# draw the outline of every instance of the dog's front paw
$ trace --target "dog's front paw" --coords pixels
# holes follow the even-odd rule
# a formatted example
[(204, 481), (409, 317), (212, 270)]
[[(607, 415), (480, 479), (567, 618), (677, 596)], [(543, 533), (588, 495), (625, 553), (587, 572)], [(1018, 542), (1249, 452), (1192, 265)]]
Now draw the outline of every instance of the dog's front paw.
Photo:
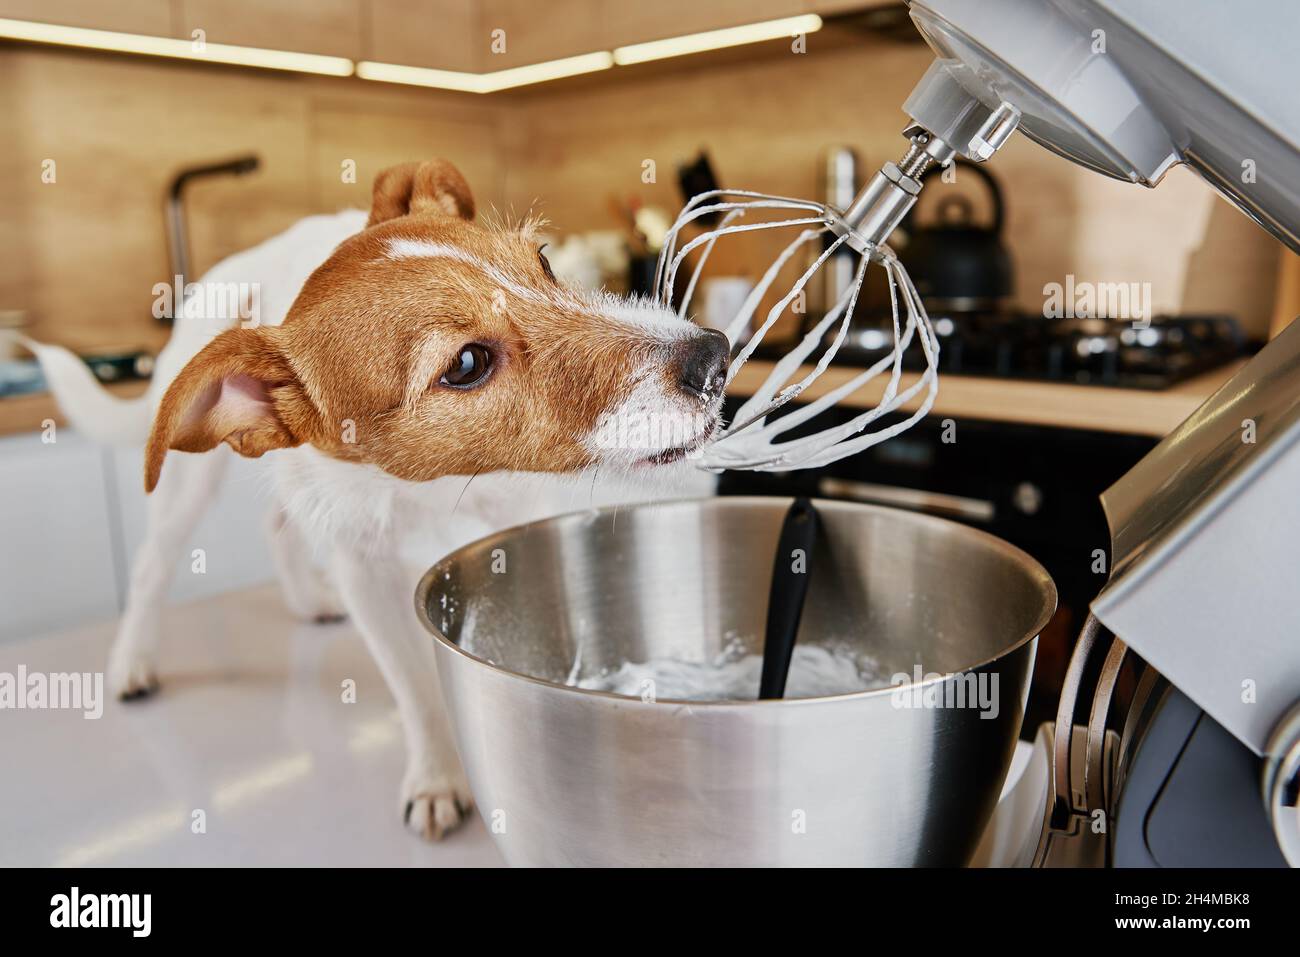
[(346, 613), (339, 608), (338, 610), (325, 610), (317, 611), (310, 619), (313, 624), (335, 624), (346, 620)]
[(427, 840), (437, 841), (461, 825), (472, 813), (473, 801), (468, 787), (458, 776), (440, 775), (432, 778), (413, 779), (403, 786), (402, 807), (404, 822), (408, 828)]
[(345, 620), (347, 616), (341, 601), (331, 588), (322, 583), (319, 587), (312, 588), (306, 595), (292, 593), (288, 588), (284, 590), (286, 603), (294, 617), (302, 621), (318, 624), (331, 624)]
[(158, 689), (159, 684), (152, 661), (129, 655), (119, 654), (115, 648), (109, 657), (106, 678), (111, 693), (121, 700), (126, 701), (136, 700), (150, 695)]

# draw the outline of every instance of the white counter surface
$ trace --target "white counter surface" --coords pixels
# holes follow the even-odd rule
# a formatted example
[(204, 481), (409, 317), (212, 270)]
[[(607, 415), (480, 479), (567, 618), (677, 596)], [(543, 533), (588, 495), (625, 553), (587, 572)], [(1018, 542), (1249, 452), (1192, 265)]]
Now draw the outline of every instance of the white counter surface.
[[(404, 750), (391, 696), (355, 630), (348, 623), (324, 626), (302, 625), (287, 615), (275, 586), (261, 586), (170, 608), (165, 615), (160, 691), (153, 698), (127, 704), (109, 699), (99, 720), (86, 720), (80, 711), (0, 710), (0, 865), (249, 865), (494, 866), (502, 863), (480, 818), (438, 844), (428, 844), (404, 829), (397, 809)], [(103, 671), (115, 620), (0, 646), (0, 672)], [(342, 703), (341, 682), (356, 680), (357, 702)], [(194, 810), (206, 812), (206, 834), (191, 833)]]

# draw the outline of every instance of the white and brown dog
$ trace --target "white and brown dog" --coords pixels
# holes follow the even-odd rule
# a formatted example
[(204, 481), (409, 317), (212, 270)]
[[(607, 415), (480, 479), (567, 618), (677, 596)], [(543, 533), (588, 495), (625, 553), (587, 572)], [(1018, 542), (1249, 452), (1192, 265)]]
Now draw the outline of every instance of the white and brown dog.
[[(178, 555), (220, 480), (229, 447), (245, 457), (289, 449), (269, 459), (277, 497), (272, 550), (288, 604), (300, 617), (325, 619), (346, 613), (361, 631), (397, 702), (409, 753), (399, 804), (410, 828), (436, 838), (462, 821), (471, 799), (441, 708), (432, 643), (411, 610), (415, 571), (402, 560), (413, 536), (426, 546), (425, 562), (482, 533), (570, 508), (577, 479), (565, 482), (503, 473), (577, 474), (610, 465), (606, 472), (657, 474), (709, 438), (719, 416), (728, 351), (726, 339), (645, 302), (575, 291), (557, 282), (528, 225), (512, 228), (477, 225), (470, 190), (453, 165), (438, 160), (386, 169), (375, 181), (372, 211), (310, 217), (268, 242), (217, 264), (202, 283), (256, 282), (259, 322), (255, 327), (228, 315), (214, 329), (210, 317), (181, 313), (148, 395), (135, 404), (106, 402), (81, 364), (61, 350), (35, 345), (56, 394), (72, 421), (93, 436), (121, 439), (141, 410), (156, 411), (145, 455), (145, 485), (151, 496), (146, 537), (133, 566), (127, 605), (109, 663), (109, 684), (125, 699), (155, 688), (160, 614)], [(651, 415), (692, 424), (630, 448), (596, 438), (611, 419)], [(661, 492), (697, 494), (711, 487), (706, 477), (680, 475)], [(606, 501), (647, 497), (625, 485), (602, 492)], [(321, 576), (309, 558), (313, 552), (328, 555), (328, 576)], [(438, 527), (454, 509), (458, 520), (454, 538)], [(214, 454), (167, 457), (168, 450)], [(520, 496), (521, 481), (542, 492)]]

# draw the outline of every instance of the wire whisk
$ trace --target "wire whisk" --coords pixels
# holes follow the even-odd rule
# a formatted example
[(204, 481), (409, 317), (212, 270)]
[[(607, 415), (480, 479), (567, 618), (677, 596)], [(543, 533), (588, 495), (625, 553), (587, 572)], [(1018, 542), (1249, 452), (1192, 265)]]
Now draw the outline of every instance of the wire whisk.
[[(929, 413), (937, 395), (939, 342), (915, 287), (895, 253), (882, 241), (899, 217), (883, 225), (863, 215), (871, 204), (860, 199), (848, 213), (819, 202), (746, 191), (718, 189), (696, 195), (687, 202), (668, 233), (655, 270), (655, 298), (661, 305), (672, 303), (679, 271), (690, 253), (700, 250), (676, 311), (686, 318), (697, 283), (719, 238), (757, 230), (798, 229), (798, 233), (769, 266), (724, 331), (735, 348), (784, 267), (802, 253), (806, 260), (815, 244), (826, 246), (775, 304), (732, 360), (727, 377), (728, 387), (778, 319), (831, 257), (847, 247), (857, 259), (852, 281), (794, 347), (780, 359), (755, 393), (742, 405), (731, 422), (694, 459), (696, 466), (713, 472), (726, 469), (780, 471), (820, 467), (856, 453), (905, 431)], [(868, 269), (874, 261), (886, 271), (892, 316), (893, 348), (868, 368), (811, 402), (769, 421), (771, 415), (799, 397), (827, 369), (848, 333)], [(889, 377), (878, 403), (849, 420), (797, 438), (780, 438), (822, 414), (887, 371)], [(925, 368), (915, 382), (900, 390), (904, 353), (916, 342), (924, 358)], [(906, 420), (871, 428), (881, 417), (898, 410), (924, 390), (920, 406)], [(722, 215), (716, 226), (677, 246), (683, 228), (713, 214)], [(810, 355), (825, 343), (825, 348), (809, 372), (792, 382)], [(781, 211), (783, 218), (745, 222), (747, 213)], [(862, 195), (873, 202), (870, 186)]]

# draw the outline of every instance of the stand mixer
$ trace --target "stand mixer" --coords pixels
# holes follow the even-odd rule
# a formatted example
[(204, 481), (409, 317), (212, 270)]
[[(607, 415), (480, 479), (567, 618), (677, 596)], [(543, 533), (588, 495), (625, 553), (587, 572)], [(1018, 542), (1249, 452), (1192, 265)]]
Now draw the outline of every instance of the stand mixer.
[[(1120, 865), (1300, 865), (1300, 516), (1300, 327), (1291, 325), (1102, 497), (1112, 537), (1110, 576), (1075, 647), (1055, 727), (1051, 783), (1035, 862), (1046, 865), (1071, 858), (1073, 843), (1102, 843), (1099, 860)], [(960, 157), (988, 162), (1016, 129), (1056, 154), (1105, 175), (1153, 188), (1173, 165), (1183, 163), (1292, 250), (1300, 251), (1300, 103), (1285, 76), (1300, 28), (1300, 6), (1286, 0), (928, 0), (909, 0), (912, 20), (938, 57), (904, 104), (910, 146), (898, 163), (886, 163), (844, 213), (858, 241), (882, 245), (917, 199), (926, 167)], [(1135, 686), (1125, 714), (1116, 714), (1122, 677), (1131, 672)]]

